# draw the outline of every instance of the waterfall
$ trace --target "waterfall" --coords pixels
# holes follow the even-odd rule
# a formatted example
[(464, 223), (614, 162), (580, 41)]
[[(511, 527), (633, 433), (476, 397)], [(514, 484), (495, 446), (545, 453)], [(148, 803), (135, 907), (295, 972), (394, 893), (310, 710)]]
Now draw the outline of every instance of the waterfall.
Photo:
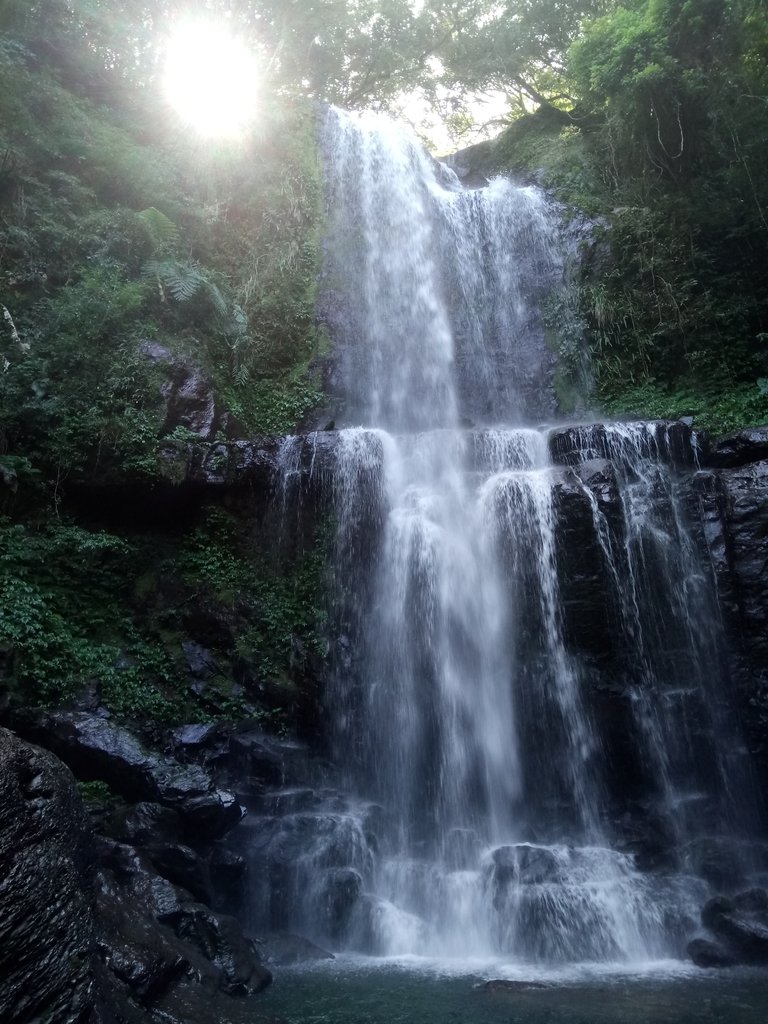
[[(332, 488), (336, 535), (330, 602), (335, 655), (326, 700), (338, 784), (262, 828), (257, 841), (264, 905), (276, 922), (342, 948), (387, 955), (505, 955), (533, 961), (642, 960), (679, 954), (708, 890), (695, 861), (700, 838), (744, 836), (749, 828), (749, 773), (724, 693), (721, 631), (711, 575), (690, 527), (697, 440), (687, 427), (643, 423), (557, 428), (552, 356), (542, 321), (542, 304), (563, 285), (566, 257), (557, 213), (541, 191), (500, 179), (477, 191), (464, 190), (452, 172), (429, 158), (410, 135), (383, 117), (329, 111), (323, 129), (329, 207), (321, 304), (336, 347), (335, 388), (340, 404)], [(295, 473), (294, 448), (287, 444), (286, 466)]]

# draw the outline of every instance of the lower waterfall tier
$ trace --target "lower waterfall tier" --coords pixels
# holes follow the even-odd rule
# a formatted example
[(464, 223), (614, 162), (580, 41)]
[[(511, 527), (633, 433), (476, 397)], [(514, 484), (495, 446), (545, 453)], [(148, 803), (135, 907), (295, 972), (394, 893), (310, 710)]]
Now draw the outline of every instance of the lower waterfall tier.
[(373, 953), (449, 956), (503, 954), (521, 962), (642, 961), (681, 954), (697, 928), (700, 907), (726, 877), (733, 887), (764, 878), (767, 849), (751, 839), (763, 828), (752, 768), (741, 727), (717, 588), (716, 480), (698, 465), (704, 448), (683, 424), (610, 424), (549, 430), (434, 431), (402, 437), (360, 428), (283, 443), (277, 499), (332, 515), (336, 528), (329, 606), (331, 673), (324, 696), (332, 767), (288, 773), (274, 793), (255, 797), (245, 846), (252, 865), (254, 921), (263, 929), (299, 931), (329, 946)]

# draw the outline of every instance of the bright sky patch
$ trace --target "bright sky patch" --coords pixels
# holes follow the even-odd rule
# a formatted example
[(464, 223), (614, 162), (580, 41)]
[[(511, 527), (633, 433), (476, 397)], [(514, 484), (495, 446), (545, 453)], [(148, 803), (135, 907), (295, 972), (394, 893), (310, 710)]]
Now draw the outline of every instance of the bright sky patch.
[(244, 132), (254, 114), (258, 84), (256, 61), (244, 42), (235, 36), (224, 26), (208, 20), (198, 20), (178, 25), (168, 44), (163, 82), (166, 96), (178, 113), (189, 125), (206, 138), (236, 138)]

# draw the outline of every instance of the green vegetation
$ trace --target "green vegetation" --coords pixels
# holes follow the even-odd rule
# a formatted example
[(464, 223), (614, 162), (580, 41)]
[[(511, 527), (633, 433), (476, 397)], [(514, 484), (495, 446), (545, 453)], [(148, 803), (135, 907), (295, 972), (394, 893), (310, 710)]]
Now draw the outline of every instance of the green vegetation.
[(188, 532), (124, 537), (55, 520), (39, 526), (0, 521), (0, 667), (15, 700), (55, 705), (74, 699), (86, 688), (94, 687), (103, 704), (118, 715), (168, 721), (270, 715), (289, 720), (298, 700), (306, 700), (326, 648), (322, 637), (324, 574), (328, 545), (322, 533), (305, 550), (288, 557), (259, 555), (250, 542), (251, 525), (215, 506)]
[[(5, 0), (0, 5), (0, 370), (0, 535), (0, 673), (14, 700), (59, 704), (94, 686), (105, 705), (118, 715), (166, 721), (289, 711), (308, 661), (295, 651), (318, 649), (314, 631), (320, 597), (301, 568), (261, 564), (250, 543), (251, 525), (232, 516), (226, 538), (193, 524), (159, 534), (99, 525), (98, 514), (78, 523), (69, 497), (77, 486), (96, 480), (143, 487), (148, 495), (160, 477), (160, 445), (205, 446), (211, 439), (168, 419), (165, 395), (178, 366), (195, 368), (218, 401), (218, 426), (240, 436), (290, 432), (321, 398), (311, 364), (324, 342), (313, 321), (321, 224), (321, 184), (313, 112), (307, 103), (273, 93), (264, 105), (254, 134), (239, 144), (204, 145), (170, 116), (152, 83), (152, 25), (142, 4), (83, 0), (25, 4)], [(215, 668), (195, 681), (183, 651), (203, 635)]]
[(768, 158), (768, 17), (758, 0), (683, 2), (679, 0), (637, 0), (606, 6), (603, 16), (586, 21), (564, 59), (557, 107), (548, 105), (512, 124), (495, 143), (478, 146), (478, 166), (535, 176), (565, 204), (596, 218), (596, 243), (577, 294), (578, 309), (590, 339), (599, 406), (608, 413), (656, 417), (696, 416), (697, 424), (718, 433), (768, 420), (768, 268), (764, 256), (768, 239), (768, 182), (762, 170)]
[[(320, 181), (311, 110), (286, 99), (275, 99), (263, 113), (258, 132), (240, 146), (202, 148), (152, 105), (154, 94), (107, 75), (83, 40), (61, 32), (52, 62), (49, 14), (42, 5), (28, 13), (16, 38), (9, 33), (0, 44), (0, 309), (0, 349), (7, 363), (0, 400), (3, 451), (21, 451), (48, 476), (93, 471), (95, 464), (117, 462), (123, 471), (152, 472), (157, 440), (162, 428), (161, 375), (142, 353), (141, 342), (152, 338), (205, 371), (245, 431), (289, 431), (319, 397), (307, 367), (320, 343), (313, 320), (319, 234)], [(105, 76), (114, 94), (103, 103)]]

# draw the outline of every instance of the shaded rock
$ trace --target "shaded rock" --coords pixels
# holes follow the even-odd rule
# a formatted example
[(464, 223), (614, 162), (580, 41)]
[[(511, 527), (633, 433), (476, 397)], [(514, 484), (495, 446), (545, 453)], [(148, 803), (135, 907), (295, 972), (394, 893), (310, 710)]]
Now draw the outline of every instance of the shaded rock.
[(161, 843), (153, 842), (146, 845), (145, 850), (155, 869), (165, 878), (189, 891), (197, 900), (210, 904), (213, 900), (207, 864), (203, 860), (193, 849), (180, 843)]
[[(548, 441), (551, 458), (555, 464), (572, 466), (593, 459), (622, 460), (622, 437), (607, 429), (605, 424), (584, 425), (556, 428), (550, 431)], [(644, 429), (634, 435), (634, 440), (639, 446), (640, 454), (672, 464), (689, 467), (694, 465), (699, 439), (687, 424), (680, 421), (648, 421), (643, 424)], [(628, 430), (632, 424), (626, 424)]]
[(764, 889), (756, 887), (742, 892), (732, 897), (731, 902), (737, 910), (752, 913), (768, 914), (768, 892)]
[(171, 738), (176, 752), (182, 756), (189, 754), (197, 755), (200, 751), (208, 751), (226, 742), (219, 726), (212, 724), (189, 724), (178, 727), (172, 731)]
[(195, 641), (189, 640), (182, 642), (182, 649), (187, 666), (191, 674), (198, 679), (210, 679), (218, 670), (218, 666), (215, 658), (211, 652)]
[(142, 801), (133, 805), (119, 807), (110, 814), (107, 824), (108, 834), (124, 843), (141, 846), (152, 842), (165, 840), (172, 841), (177, 839), (182, 829), (182, 823), (179, 813), (173, 809), (160, 804)]
[(104, 962), (115, 979), (144, 1006), (150, 1006), (169, 992), (186, 973), (192, 975), (204, 986), (215, 989), (219, 984), (220, 973), (195, 949), (188, 949), (174, 934), (168, 923), (179, 918), (186, 895), (155, 875), (146, 859), (135, 850), (123, 847), (109, 849), (97, 877), (96, 908), (99, 924), (99, 951)]
[[(582, 655), (592, 664), (619, 678), (624, 657), (615, 599), (596, 527), (594, 511), (584, 484), (574, 470), (560, 470), (553, 489), (554, 508), (557, 520), (556, 533), (556, 552), (562, 607), (564, 637), (569, 647)], [(604, 486), (604, 499), (609, 522), (621, 522), (621, 513), (615, 479), (603, 460), (598, 468), (593, 460), (589, 465), (596, 473), (591, 479), (597, 488)], [(603, 483), (598, 485), (596, 479), (602, 479)]]
[(662, 868), (675, 866), (677, 853), (676, 846), (677, 838), (673, 822), (655, 806), (642, 805), (626, 811), (615, 823), (615, 830), (618, 837), (617, 845), (619, 849), (634, 856), (636, 867), (642, 871), (651, 871)]
[(119, 887), (121, 891), (118, 895), (128, 894), (124, 897), (130, 905), (141, 908), (154, 919), (163, 923), (176, 919), (181, 913), (182, 905), (190, 900), (190, 894), (158, 874), (146, 853), (126, 844), (102, 840), (97, 845), (102, 886), (105, 878), (113, 880), (106, 886)]
[(25, 743), (6, 730), (0, 728), (0, 978), (0, 1018), (5, 1023), (39, 1021), (72, 1021), (84, 1019), (93, 1001), (91, 967), (95, 928), (87, 892), (91, 882), (88, 823), (71, 774), (52, 754)]
[(353, 911), (363, 891), (363, 880), (359, 872), (350, 868), (337, 868), (330, 872), (324, 888), (324, 901), (327, 913), (329, 934), (333, 937), (341, 935), (348, 925)]
[(706, 904), (702, 911), (702, 923), (713, 932), (731, 954), (741, 962), (750, 963), (768, 963), (768, 912), (759, 905), (763, 902), (763, 897), (759, 897), (755, 889), (748, 894), (742, 894), (746, 907), (737, 905), (736, 899), (730, 900), (723, 897), (715, 897)]
[(180, 427), (188, 430), (205, 440), (213, 440), (220, 418), (215, 395), (209, 378), (198, 368), (177, 363), (174, 367), (172, 379), (163, 387), (162, 392), (166, 402), (166, 414), (162, 433), (169, 433)]
[(160, 876), (145, 853), (121, 844), (105, 842), (101, 845), (97, 893), (101, 953), (110, 970), (146, 1005), (153, 1005), (168, 994), (184, 976), (192, 978), (207, 991), (221, 990), (232, 995), (247, 995), (260, 990), (269, 983), (272, 975), (261, 965), (258, 955), (236, 920), (192, 900), (189, 893)]
[(271, 974), (261, 963), (252, 942), (245, 937), (238, 922), (230, 916), (216, 913), (202, 904), (189, 903), (184, 906), (182, 914), (175, 924), (176, 931), (179, 936), (197, 947), (209, 961), (222, 971), (221, 987), (232, 994), (241, 995), (253, 994), (262, 990), (271, 982)]
[(268, 791), (260, 795), (256, 802), (260, 813), (280, 816), (310, 809), (320, 803), (321, 799), (315, 790), (308, 788), (288, 787)]
[(549, 987), (543, 983), (533, 981), (519, 980), (493, 979), (486, 982), (481, 986), (481, 990), (486, 992), (508, 994), (534, 989), (543, 989)]
[(547, 848), (524, 844), (513, 846), (502, 846), (493, 851), (492, 857), (494, 877), (498, 883), (517, 882), (521, 884), (535, 884), (556, 881), (560, 878), (560, 870), (557, 859), (552, 851)]
[(148, 361), (165, 368), (167, 377), (159, 389), (165, 404), (165, 412), (162, 433), (167, 434), (180, 427), (197, 435), (203, 440), (212, 440), (221, 422), (222, 412), (219, 408), (210, 378), (199, 368), (176, 356), (166, 347), (154, 341), (144, 341), (140, 347), (140, 351)]
[(607, 459), (590, 459), (575, 466), (574, 471), (580, 480), (594, 496), (600, 510), (612, 525), (621, 519), (621, 510), (620, 499), (614, 466)]
[(755, 462), (768, 459), (768, 425), (753, 427), (738, 431), (721, 438), (711, 444), (705, 460), (708, 465), (718, 468), (737, 468)]
[(0, 463), (0, 491), (4, 489), (11, 495), (15, 495), (18, 490), (18, 480), (16, 472), (10, 467)]
[(184, 801), (178, 807), (183, 817), (188, 834), (200, 840), (209, 840), (219, 838), (232, 829), (242, 818), (245, 812), (232, 792), (222, 790), (215, 790)]
[(247, 865), (243, 856), (225, 846), (215, 846), (210, 854), (208, 861), (208, 868), (210, 883), (215, 894), (217, 905), (223, 904), (226, 909), (235, 909), (242, 905), (242, 899), (247, 870)]
[(288, 740), (281, 740), (256, 729), (235, 734), (230, 739), (231, 768), (243, 775), (254, 776), (267, 785), (283, 786), (288, 783), (300, 780), (306, 783), (307, 773), (307, 749), (304, 745)]
[[(760, 461), (735, 469), (720, 470), (722, 527), (712, 546), (719, 596), (728, 633), (731, 639), (730, 667), (750, 751), (758, 758), (758, 773), (768, 773), (768, 743), (764, 726), (764, 713), (768, 703), (768, 551), (768, 461)], [(763, 812), (768, 816), (768, 804), (763, 793)]]
[(739, 849), (732, 839), (724, 837), (705, 837), (694, 839), (686, 845), (683, 852), (684, 860), (687, 868), (710, 883), (716, 891), (731, 890), (744, 882), (744, 873)]
[(113, 790), (131, 801), (156, 802), (177, 809), (186, 829), (199, 841), (218, 838), (229, 830), (241, 819), (243, 812), (232, 793), (215, 789), (209, 775), (201, 766), (181, 763), (148, 749), (129, 731), (97, 716), (83, 712), (44, 713), (22, 723), (31, 738), (38, 739), (55, 752), (81, 779), (105, 781)]
[(203, 446), (171, 443), (161, 445), (161, 467), (164, 476), (178, 486), (203, 487), (207, 490), (231, 489), (250, 485), (254, 492), (261, 491), (266, 495), (274, 491), (280, 480), (285, 493), (290, 489), (295, 496), (297, 492), (321, 492), (331, 480), (336, 466), (336, 452), (340, 437), (336, 431), (315, 431), (307, 434), (284, 437), (264, 436), (251, 440), (236, 440)]
[(723, 968), (733, 966), (738, 962), (721, 944), (702, 938), (698, 938), (690, 942), (686, 948), (687, 954), (696, 965), (705, 968)]

